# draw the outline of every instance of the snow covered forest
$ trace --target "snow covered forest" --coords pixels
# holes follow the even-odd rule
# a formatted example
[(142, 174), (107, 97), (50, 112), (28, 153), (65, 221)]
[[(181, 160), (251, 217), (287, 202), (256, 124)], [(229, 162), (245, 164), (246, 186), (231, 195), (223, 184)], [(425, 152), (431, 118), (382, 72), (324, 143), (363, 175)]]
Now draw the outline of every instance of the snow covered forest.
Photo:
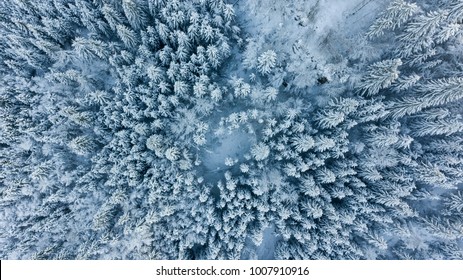
[(0, 6), (0, 259), (450, 259), (463, 259), (463, 0), (2, 0)]

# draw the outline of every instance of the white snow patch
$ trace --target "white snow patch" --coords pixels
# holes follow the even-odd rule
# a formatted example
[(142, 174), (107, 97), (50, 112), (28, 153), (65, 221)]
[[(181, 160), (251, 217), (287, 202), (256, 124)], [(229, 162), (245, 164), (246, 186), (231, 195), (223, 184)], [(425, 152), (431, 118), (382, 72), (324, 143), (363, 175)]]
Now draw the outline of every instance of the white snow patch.
[(262, 242), (258, 246), (249, 238), (247, 238), (244, 249), (242, 253), (242, 259), (263, 260), (271, 260), (275, 259), (275, 251), (277, 243), (282, 239), (275, 231), (275, 225), (273, 224), (263, 230)]
[(256, 248), (257, 258), (260, 260), (270, 260), (275, 259), (274, 253), (275, 251), (276, 245), (279, 240), (281, 237), (277, 236), (275, 232), (275, 228), (274, 225), (272, 225), (264, 230), (263, 239), (262, 243)]
[(240, 162), (243, 161), (244, 155), (249, 151), (251, 146), (255, 141), (254, 136), (248, 133), (239, 130), (235, 130), (225, 134), (217, 138), (205, 149), (203, 163), (206, 168), (210, 171), (216, 172), (224, 170), (230, 168), (230, 167), (225, 164), (226, 158), (236, 159)]

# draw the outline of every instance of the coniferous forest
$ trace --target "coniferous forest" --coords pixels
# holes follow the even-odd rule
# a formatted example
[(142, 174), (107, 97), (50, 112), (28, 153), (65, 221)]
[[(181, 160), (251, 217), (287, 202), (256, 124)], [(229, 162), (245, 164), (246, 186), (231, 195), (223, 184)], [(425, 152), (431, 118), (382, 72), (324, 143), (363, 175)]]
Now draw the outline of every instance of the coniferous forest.
[(2, 0), (0, 10), (0, 259), (404, 259), (463, 259), (463, 0), (302, 0), (290, 1), (268, 0)]

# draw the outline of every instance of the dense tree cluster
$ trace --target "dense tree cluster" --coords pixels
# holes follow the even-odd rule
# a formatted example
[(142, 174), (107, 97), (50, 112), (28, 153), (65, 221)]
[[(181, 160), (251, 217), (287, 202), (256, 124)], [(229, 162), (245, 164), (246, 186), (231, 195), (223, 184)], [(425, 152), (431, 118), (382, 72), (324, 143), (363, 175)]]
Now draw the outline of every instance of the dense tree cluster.
[[(245, 40), (236, 23), (233, 5), (220, 0), (28, 0), (0, 1), (0, 78), (0, 234), (0, 258), (19, 259), (223, 259), (258, 258), (256, 247), (269, 242), (277, 243), (272, 257), (279, 259), (463, 259), (463, 194), (463, 121), (459, 104), (462, 94), (461, 49), (463, 10), (462, 0), (453, 0), (439, 7), (394, 0), (365, 34), (372, 44), (393, 41), (380, 60), (363, 69), (353, 90), (346, 84), (339, 96), (324, 103), (312, 103), (294, 72), (294, 63), (284, 64), (277, 50), (258, 48), (254, 40)], [(244, 44), (243, 75), (229, 77), (227, 71), (233, 52)]]

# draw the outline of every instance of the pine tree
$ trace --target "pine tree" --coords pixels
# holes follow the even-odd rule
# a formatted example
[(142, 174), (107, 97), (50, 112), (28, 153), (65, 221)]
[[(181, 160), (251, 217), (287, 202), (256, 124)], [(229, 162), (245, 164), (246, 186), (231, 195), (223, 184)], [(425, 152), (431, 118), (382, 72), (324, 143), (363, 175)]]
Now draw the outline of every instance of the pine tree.
[(446, 200), (445, 204), (451, 209), (449, 210), (460, 212), (463, 210), (463, 194), (462, 192), (458, 192), (458, 193), (450, 195)]
[(406, 25), (404, 32), (398, 37), (401, 43), (397, 51), (400, 57), (406, 58), (412, 55), (426, 50), (432, 47), (434, 37), (440, 25), (442, 25), (448, 16), (448, 12), (445, 10), (439, 10), (435, 11), (431, 11), (425, 15), (418, 16), (415, 20)]
[(72, 151), (79, 155), (86, 155), (93, 151), (94, 147), (94, 145), (93, 141), (90, 137), (86, 136), (79, 136), (75, 138), (67, 145), (72, 149)]
[(136, 33), (134, 31), (127, 27), (123, 25), (117, 25), (116, 28), (118, 36), (119, 36), (124, 43), (128, 48), (134, 48), (138, 42), (138, 37)]
[(255, 159), (255, 160), (260, 161), (264, 160), (268, 157), (270, 153), (270, 149), (269, 148), (266, 144), (262, 143), (260, 143), (256, 145), (251, 149), (251, 153)]
[(458, 77), (451, 77), (449, 78), (445, 78), (433, 80), (430, 81), (417, 87), (415, 91), (417, 95), (400, 99), (399, 99), (391, 104), (391, 115), (397, 118), (414, 114), (430, 107), (434, 107), (444, 105), (448, 103), (457, 101), (463, 97), (460, 93), (462, 78)]
[(424, 120), (415, 122), (412, 127), (414, 135), (421, 137), (425, 136), (444, 135), (449, 136), (458, 132), (463, 131), (463, 123), (458, 119), (448, 119), (428, 120)]
[(277, 57), (276, 53), (272, 50), (268, 50), (260, 55), (257, 60), (257, 69), (262, 75), (266, 75), (270, 74), (273, 69), (275, 68), (276, 64)]
[(380, 90), (389, 87), (393, 82), (399, 78), (400, 71), (397, 69), (402, 65), (402, 61), (399, 59), (392, 59), (390, 60), (386, 60), (379, 62), (375, 63), (369, 67), (368, 71), (366, 75), (361, 81), (359, 85), (360, 89), (360, 93), (363, 95), (370, 96), (378, 94)]
[(146, 23), (148, 19), (147, 15), (144, 13), (145, 9), (144, 5), (141, 5), (142, 2), (136, 2), (136, 0), (123, 0), (122, 3), (122, 7), (127, 18), (134, 29), (141, 29)]
[(409, 3), (403, 0), (394, 0), (374, 23), (370, 26), (369, 30), (366, 35), (371, 38), (377, 37), (383, 35), (385, 31), (394, 30), (400, 27), (409, 20), (410, 17), (419, 11), (418, 6), (414, 3)]

